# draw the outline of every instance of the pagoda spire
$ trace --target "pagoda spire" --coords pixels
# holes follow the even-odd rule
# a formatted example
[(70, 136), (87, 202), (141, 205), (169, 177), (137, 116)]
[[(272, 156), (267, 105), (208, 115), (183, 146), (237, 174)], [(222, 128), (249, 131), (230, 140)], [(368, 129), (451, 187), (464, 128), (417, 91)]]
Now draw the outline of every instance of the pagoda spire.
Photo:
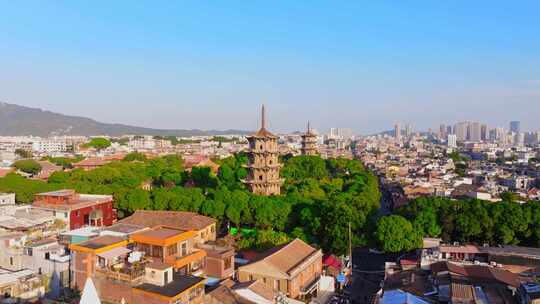
[(266, 105), (262, 104), (261, 115), (261, 129), (265, 129), (266, 127), (265, 106)]

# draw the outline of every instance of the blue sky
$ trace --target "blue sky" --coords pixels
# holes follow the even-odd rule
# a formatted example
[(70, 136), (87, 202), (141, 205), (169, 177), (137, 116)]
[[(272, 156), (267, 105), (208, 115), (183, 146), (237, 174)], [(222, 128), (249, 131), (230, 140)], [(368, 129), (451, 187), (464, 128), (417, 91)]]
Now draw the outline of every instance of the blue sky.
[(331, 127), (349, 127), (363, 134), (391, 128), (395, 122), (410, 123), (417, 129), (436, 128), (439, 124), (465, 120), (480, 120), (495, 126), (507, 126), (509, 120), (521, 120), (525, 129), (540, 129), (540, 1), (197, 1), (0, 1), (0, 100), (70, 114), (86, 116), (102, 121), (163, 128), (252, 129), (257, 128), (259, 105), (265, 103), (268, 109), (271, 130), (288, 131), (303, 129), (307, 120), (322, 132)]

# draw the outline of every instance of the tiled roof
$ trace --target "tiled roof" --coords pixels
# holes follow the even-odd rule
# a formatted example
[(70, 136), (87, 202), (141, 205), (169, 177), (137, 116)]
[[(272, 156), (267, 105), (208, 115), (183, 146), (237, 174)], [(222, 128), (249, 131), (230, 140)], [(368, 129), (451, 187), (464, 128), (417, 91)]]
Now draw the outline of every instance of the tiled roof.
[(253, 280), (255, 281), (250, 281), (242, 283), (240, 283), (234, 286), (233, 289), (248, 289), (267, 300), (272, 301), (275, 299), (276, 295), (273, 289), (269, 286), (265, 284), (260, 280)]
[(516, 287), (520, 285), (519, 275), (510, 272), (505, 270), (488, 266), (476, 265), (465, 265), (463, 266), (448, 262), (439, 262), (431, 265), (431, 271), (437, 273), (446, 271), (474, 280), (493, 282), (497, 282)]
[(285, 273), (289, 273), (292, 269), (303, 261), (307, 258), (312, 254), (316, 252), (317, 250), (299, 239), (295, 239), (283, 247), (278, 251), (273, 253), (265, 258), (265, 260), (272, 264), (277, 268)]
[(322, 252), (312, 247), (299, 239), (296, 239), (282, 246), (273, 249), (264, 254), (255, 261), (239, 268), (240, 270), (244, 269), (248, 271), (259, 270), (267, 272), (273, 272), (277, 275), (281, 274), (282, 275), (290, 276), (293, 271), (302, 263), (318, 252), (322, 258)]
[(454, 246), (452, 245), (441, 245), (439, 250), (444, 253), (480, 253), (480, 251), (477, 246), (473, 245)]
[(82, 160), (78, 162), (73, 164), (73, 167), (87, 167), (87, 166), (91, 167), (98, 166), (102, 166), (112, 161), (110, 159), (102, 158), (97, 158), (93, 157), (91, 158), (87, 158)]
[(223, 304), (256, 304), (253, 302), (243, 298), (238, 295), (228, 286), (221, 284), (220, 286), (208, 293), (205, 298), (205, 303), (212, 304), (216, 303)]
[(184, 230), (201, 230), (217, 222), (215, 219), (197, 214), (197, 213), (177, 211), (160, 211), (138, 210), (135, 213), (128, 217), (118, 222), (123, 223), (147, 227), (166, 226)]
[(452, 283), (451, 286), (451, 297), (463, 300), (474, 300), (475, 296), (474, 291), (474, 289), (472, 285), (466, 284)]

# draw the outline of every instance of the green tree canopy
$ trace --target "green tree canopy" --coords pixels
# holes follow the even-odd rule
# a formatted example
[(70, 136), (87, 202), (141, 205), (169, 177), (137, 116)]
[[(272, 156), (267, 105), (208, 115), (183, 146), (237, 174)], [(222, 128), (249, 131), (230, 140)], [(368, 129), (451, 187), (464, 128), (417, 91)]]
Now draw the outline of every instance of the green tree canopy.
[(22, 158), (32, 158), (33, 156), (32, 152), (28, 150), (18, 148), (17, 150), (16, 148), (14, 153), (18, 156)]
[(138, 152), (130, 152), (132, 153), (128, 153), (123, 159), (125, 161), (145, 161), (146, 159), (146, 155), (142, 153)]
[(41, 172), (42, 168), (40, 164), (36, 161), (32, 159), (24, 159), (26, 160), (22, 160), (16, 161), (13, 165), (13, 167), (23, 172), (28, 174), (35, 175)]
[(415, 231), (412, 224), (408, 220), (401, 216), (397, 215), (383, 216), (377, 224), (377, 227), (375, 235), (377, 241), (380, 247), (383, 251), (392, 253), (408, 251), (420, 247), (422, 240), (422, 236), (419, 231)]
[(97, 137), (93, 138), (87, 143), (82, 146), (89, 148), (94, 148), (98, 150), (101, 150), (107, 148), (111, 145), (111, 143), (108, 139), (100, 137)]

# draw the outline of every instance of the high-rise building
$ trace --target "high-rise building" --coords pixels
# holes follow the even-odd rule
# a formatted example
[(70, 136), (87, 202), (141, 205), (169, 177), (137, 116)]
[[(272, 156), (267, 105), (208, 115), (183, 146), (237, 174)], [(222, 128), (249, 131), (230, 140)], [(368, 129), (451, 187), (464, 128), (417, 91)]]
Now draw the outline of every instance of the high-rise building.
[(445, 124), (441, 124), (439, 130), (439, 137), (442, 139), (446, 137), (447, 133), (446, 133), (447, 131), (446, 126)]
[(514, 140), (515, 140), (514, 144), (517, 146), (523, 146), (525, 141), (525, 137), (524, 133), (516, 133), (515, 136)]
[(448, 125), (450, 126), (447, 126), (447, 132), (446, 130), (447, 133), (445, 134), (454, 134), (454, 132), (452, 130), (452, 126)]
[(486, 124), (482, 124), (481, 127), (481, 139), (482, 141), (486, 141), (488, 139), (489, 135), (488, 126)]
[(516, 133), (516, 134), (521, 132), (520, 121), (511, 121), (510, 124), (510, 132)]
[(310, 123), (308, 121), (307, 128), (307, 132), (301, 135), (302, 139), (302, 143), (301, 151), (302, 155), (316, 155), (317, 153), (317, 134), (313, 133), (310, 127)]
[(468, 136), (468, 127), (469, 123), (467, 122), (459, 122), (455, 125), (454, 130), (454, 132), (457, 138), (457, 141), (460, 142), (466, 141), (468, 139), (467, 134)]
[(394, 138), (395, 136), (396, 140), (400, 140), (401, 136), (401, 131), (400, 124), (398, 123), (396, 123), (394, 127)]
[(457, 146), (457, 136), (454, 134), (449, 134), (447, 137), (447, 146), (450, 148), (456, 148)]
[(353, 137), (353, 133), (351, 129), (349, 128), (338, 128), (338, 136), (342, 139), (348, 140), (352, 138)]
[(281, 164), (279, 162), (278, 137), (266, 129), (266, 124), (265, 109), (263, 104), (261, 118), (261, 129), (252, 135), (247, 137), (249, 143), (248, 156), (248, 174), (244, 182), (252, 193), (260, 195), (279, 195), (283, 181), (280, 175)]
[(337, 139), (338, 137), (338, 128), (330, 128), (330, 130), (328, 136), (329, 138), (333, 139)]
[(410, 138), (412, 135), (413, 130), (412, 129), (412, 125), (410, 124), (406, 124), (405, 127), (405, 134), (406, 138)]
[(343, 139), (347, 140), (352, 138), (353, 137), (353, 133), (351, 129), (349, 128), (330, 128), (330, 130), (328, 136), (329, 139)]
[(479, 122), (471, 122), (473, 123), (469, 124), (469, 140), (473, 142), (480, 142), (481, 140), (481, 126)]
[(495, 133), (494, 131), (495, 137), (494, 135), (494, 140), (498, 141), (502, 143), (504, 143), (506, 138), (506, 133), (504, 129), (500, 127), (496, 127), (498, 128), (495, 128)]

